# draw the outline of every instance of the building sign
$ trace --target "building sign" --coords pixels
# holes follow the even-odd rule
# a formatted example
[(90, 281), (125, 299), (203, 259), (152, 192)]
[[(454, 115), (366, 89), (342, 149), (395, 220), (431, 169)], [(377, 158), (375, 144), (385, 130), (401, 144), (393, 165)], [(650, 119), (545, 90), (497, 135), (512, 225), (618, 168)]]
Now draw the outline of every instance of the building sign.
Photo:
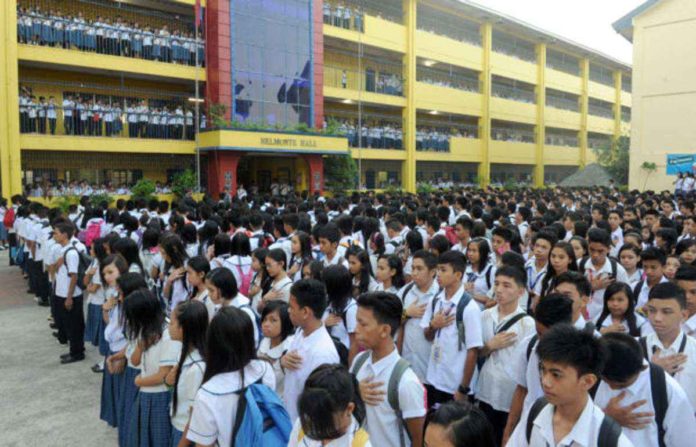
[(260, 146), (273, 146), (285, 148), (318, 148), (317, 141), (312, 139), (299, 138), (277, 137), (260, 137)]
[(349, 154), (347, 138), (339, 136), (305, 134), (296, 134), (276, 132), (229, 130), (220, 130), (201, 133), (201, 149), (206, 150), (238, 150), (248, 152), (279, 152), (325, 154)]
[(666, 175), (676, 175), (680, 173), (695, 172), (696, 174), (696, 154), (667, 154)]

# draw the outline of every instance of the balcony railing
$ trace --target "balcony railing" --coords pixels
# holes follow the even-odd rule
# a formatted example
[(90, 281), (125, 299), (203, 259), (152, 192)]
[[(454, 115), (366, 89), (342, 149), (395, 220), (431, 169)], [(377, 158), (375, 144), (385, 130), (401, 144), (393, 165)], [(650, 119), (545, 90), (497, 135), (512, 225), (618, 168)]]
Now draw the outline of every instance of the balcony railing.
[(579, 105), (578, 100), (574, 100), (569, 98), (565, 98), (546, 95), (546, 106), (558, 109), (566, 110), (575, 112), (579, 112)]
[(590, 115), (597, 116), (605, 118), (613, 119), (613, 109), (600, 106), (589, 104), (588, 108), (588, 112)]
[(360, 90), (368, 92), (399, 96), (403, 96), (403, 82), (402, 77), (396, 74), (383, 71), (378, 71), (368, 68), (361, 72), (345, 69), (339, 67), (325, 66), (324, 77), (325, 85), (330, 87), (354, 90)]
[(200, 65), (204, 65), (205, 50), (204, 41), (196, 38), (191, 32), (170, 29), (166, 26), (160, 29), (144, 28), (118, 21), (110, 24), (107, 20), (100, 22), (86, 20), (80, 17), (68, 18), (53, 14), (49, 15), (38, 12), (28, 12), (22, 9), (18, 12), (17, 27), (18, 43), (76, 50), (115, 56), (128, 57), (183, 65), (196, 66), (196, 56)]
[(492, 96), (515, 101), (528, 103), (533, 104), (535, 103), (535, 93), (532, 91), (524, 90), (519, 88), (498, 84), (494, 82), (491, 90)]
[(495, 128), (495, 127), (491, 129), (491, 139), (498, 141), (512, 142), (529, 143), (535, 143), (535, 135), (533, 131), (527, 131), (519, 129), (501, 128)]
[(547, 134), (545, 140), (545, 144), (549, 145), (571, 147), (578, 147), (579, 145), (577, 137), (570, 136), (552, 135)]
[(449, 73), (438, 70), (434, 70), (423, 67), (418, 67), (417, 75), (418, 77), (418, 81), (437, 86), (456, 89), (469, 92), (480, 93), (480, 83), (478, 78), (474, 76), (469, 76), (456, 73)]

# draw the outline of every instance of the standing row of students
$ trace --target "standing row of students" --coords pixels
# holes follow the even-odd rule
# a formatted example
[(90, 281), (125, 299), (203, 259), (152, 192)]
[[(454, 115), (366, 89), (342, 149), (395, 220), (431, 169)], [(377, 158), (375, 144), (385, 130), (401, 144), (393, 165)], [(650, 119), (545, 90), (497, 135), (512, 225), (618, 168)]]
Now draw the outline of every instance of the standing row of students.
[[(666, 205), (656, 214), (654, 197), (628, 194), (555, 191), (557, 195), (463, 190), (458, 194), (388, 197), (365, 195), (334, 199), (288, 196), (275, 202), (284, 206), (282, 212), (255, 195), (226, 203), (182, 201), (163, 211), (140, 201), (114, 215), (107, 205), (86, 203), (82, 219), (72, 219), (53, 209), (15, 197), (13, 228), (24, 246), (13, 251), (24, 254), (21, 264), (39, 300), (49, 295), (59, 342), (71, 342), (71, 351), (60, 360), (67, 364), (84, 359), (84, 336), (106, 357), (92, 369), (103, 374), (102, 418), (119, 429), (120, 445), (186, 445), (187, 439), (200, 445), (247, 445), (251, 433), (268, 445), (422, 445), (459, 445), (466, 432), (485, 445), (690, 445), (696, 399), (696, 341), (691, 337), (696, 319), (696, 268), (688, 241), (679, 254), (668, 236), (694, 217), (677, 218)], [(252, 424), (255, 404), (263, 408), (261, 415), (274, 421), (274, 429), (260, 434)], [(449, 432), (447, 414), (466, 414), (470, 419), (455, 436)], [(616, 260), (610, 253), (619, 241), (611, 235), (626, 228)], [(675, 273), (667, 277), (668, 258), (678, 261)], [(79, 301), (88, 300), (87, 328)], [(603, 212), (602, 203), (618, 201), (611, 212)], [(603, 218), (628, 215), (630, 223)], [(680, 243), (691, 240), (686, 229)]]

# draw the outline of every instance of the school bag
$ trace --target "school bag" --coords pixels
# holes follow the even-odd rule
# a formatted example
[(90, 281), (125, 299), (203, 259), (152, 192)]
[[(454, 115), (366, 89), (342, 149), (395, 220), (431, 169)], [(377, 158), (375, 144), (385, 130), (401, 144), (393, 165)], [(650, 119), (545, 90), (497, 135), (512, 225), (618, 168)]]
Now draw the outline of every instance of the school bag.
[[(396, 412), (399, 429), (400, 446), (405, 447), (403, 416), (400, 408), (398, 388), (401, 380), (406, 371), (411, 368), (409, 362), (400, 357), (393, 369), (389, 378), (387, 386), (387, 400), (391, 408)], [(367, 351), (359, 354), (356, 358), (351, 372), (356, 376), (369, 357), (371, 351)]]
[(3, 219), (3, 224), (7, 230), (11, 230), (13, 226), (15, 219), (15, 211), (14, 207), (9, 207), (6, 211), (5, 215)]
[(459, 242), (459, 240), (456, 234), (454, 227), (450, 226), (447, 226), (443, 229), (445, 229), (445, 236), (453, 247), (455, 245)]
[[(472, 299), (472, 297), (468, 292), (464, 291), (457, 305), (455, 318), (458, 334), (458, 342), (460, 352), (465, 342), (465, 330), (463, 320), (463, 314), (466, 307)], [(431, 314), (434, 315), (436, 305), (439, 300), (437, 297), (439, 294), (432, 300), (431, 309)]]
[(274, 239), (267, 233), (263, 232), (265, 233), (250, 236), (256, 239), (258, 241), (257, 248), (267, 248), (274, 243)]
[[(499, 333), (504, 332), (508, 330), (516, 323), (520, 320), (529, 315), (524, 312), (520, 312), (514, 316), (509, 320), (501, 327), (494, 331), (496, 336)], [(489, 357), (479, 357), (477, 364), (480, 371), (488, 358)]]
[(248, 273), (245, 274), (239, 264), (235, 264), (234, 266), (241, 280), (238, 285), (238, 289), (241, 294), (248, 296), (249, 290), (253, 279), (254, 271), (250, 267)]
[[(600, 426), (597, 442), (597, 446), (606, 447), (616, 447), (622, 432), (621, 426), (612, 418), (605, 414), (602, 422)], [(544, 396), (535, 401), (530, 409), (527, 420), (526, 429), (526, 435), (527, 443), (530, 442), (534, 421), (540, 413), (548, 404), (548, 402)]]
[[(647, 343), (647, 338), (647, 336), (640, 337), (639, 342), (645, 359), (650, 362), (650, 355), (653, 354), (648, 352)], [(687, 341), (687, 337), (688, 336), (684, 335), (680, 344), (679, 348), (678, 353), (683, 353), (685, 349)]]
[(240, 306), (239, 305), (239, 309), (247, 308), (251, 310), (251, 311), (254, 316), (254, 321), (257, 333), (259, 334), (259, 340), (261, 340), (263, 336), (262, 335), (262, 321), (260, 317), (256, 311), (254, 311), (254, 310), (250, 304), (244, 304)]
[(76, 283), (78, 287), (84, 284), (84, 280), (86, 275), (86, 271), (90, 268), (93, 260), (85, 251), (78, 250), (75, 244), (74, 244), (66, 250), (63, 255), (63, 261), (67, 270), (67, 253), (72, 250), (75, 250), (78, 255), (79, 260), (78, 260), (77, 283)]
[(260, 380), (236, 392), (239, 396), (238, 406), (235, 419), (233, 423), (233, 431), (231, 439), (231, 447), (238, 446), (251, 447), (284, 446), (288, 443), (292, 427), (289, 415), (277, 394)]
[[(367, 432), (364, 428), (359, 428), (353, 435), (353, 439), (350, 447), (364, 447), (367, 443), (369, 439), (369, 436)], [(304, 439), (305, 435), (304, 431), (301, 427), (297, 439), (298, 445)]]
[(88, 223), (87, 228), (85, 231), (85, 242), (88, 247), (91, 247), (93, 241), (101, 236), (101, 229), (102, 221), (100, 220), (96, 222), (92, 222)]
[[(608, 260), (610, 261), (611, 269), (611, 274), (613, 278), (617, 277), (618, 266), (618, 262), (614, 257), (608, 256)], [(579, 264), (579, 272), (584, 275), (586, 266), (590, 258), (586, 256), (582, 258)]]

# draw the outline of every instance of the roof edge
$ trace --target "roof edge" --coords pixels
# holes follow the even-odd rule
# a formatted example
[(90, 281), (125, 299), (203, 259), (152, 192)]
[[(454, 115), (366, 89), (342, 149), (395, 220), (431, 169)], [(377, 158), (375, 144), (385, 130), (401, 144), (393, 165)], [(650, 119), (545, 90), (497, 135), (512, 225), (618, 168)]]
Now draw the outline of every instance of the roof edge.
[(617, 32), (631, 42), (633, 38), (633, 19), (640, 15), (657, 4), (661, 0), (648, 0), (632, 10), (614, 22), (612, 26), (615, 30)]

